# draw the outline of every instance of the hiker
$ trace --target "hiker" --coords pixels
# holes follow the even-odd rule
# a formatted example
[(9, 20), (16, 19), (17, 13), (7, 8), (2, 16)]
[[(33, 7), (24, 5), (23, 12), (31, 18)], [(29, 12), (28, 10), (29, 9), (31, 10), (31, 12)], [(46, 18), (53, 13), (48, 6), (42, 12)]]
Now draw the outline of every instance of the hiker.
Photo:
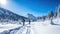
[(25, 24), (25, 19), (23, 19), (23, 27)]
[(29, 26), (31, 23), (30, 18), (29, 20)]

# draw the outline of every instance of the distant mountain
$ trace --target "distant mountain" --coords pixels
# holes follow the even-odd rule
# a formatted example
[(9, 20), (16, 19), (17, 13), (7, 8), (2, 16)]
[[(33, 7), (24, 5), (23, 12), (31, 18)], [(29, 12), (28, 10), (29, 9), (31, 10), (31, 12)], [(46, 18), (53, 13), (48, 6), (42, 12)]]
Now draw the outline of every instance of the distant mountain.
[(27, 14), (29, 19), (35, 19), (37, 18), (33, 15), (28, 13), (29, 14)]
[(32, 21), (36, 21), (37, 19), (36, 18), (38, 17), (36, 17), (32, 14), (29, 13), (27, 14), (29, 19)]
[(21, 16), (8, 10), (0, 7), (0, 20), (3, 19), (13, 20), (17, 21), (18, 20), (29, 19), (23, 16)]

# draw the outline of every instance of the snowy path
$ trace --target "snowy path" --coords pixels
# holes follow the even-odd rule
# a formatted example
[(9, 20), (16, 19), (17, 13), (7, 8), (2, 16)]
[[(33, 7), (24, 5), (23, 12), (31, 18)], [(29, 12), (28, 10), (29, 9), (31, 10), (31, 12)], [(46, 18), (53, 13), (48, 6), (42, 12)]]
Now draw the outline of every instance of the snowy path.
[[(49, 21), (46, 21), (46, 22), (31, 22), (30, 26), (29, 24), (26, 24), (25, 26), (22, 26), (22, 25), (16, 25), (16, 24), (14, 26), (12, 25), (11, 24), (9, 25), (9, 24), (4, 26), (3, 25), (0, 26), (0, 32), (2, 32), (1, 34), (3, 33), (4, 34), (7, 32), (8, 34), (60, 34), (60, 25), (51, 25)], [(3, 30), (7, 30), (3, 32)], [(57, 21), (58, 22), (58, 21)], [(10, 25), (11, 25), (11, 26)], [(10, 26), (10, 27), (9, 26)], [(7, 29), (6, 29), (7, 28)]]
[(32, 32), (34, 32), (30, 25), (26, 25), (24, 26), (18, 30), (15, 34), (35, 34)]
[(17, 28), (21, 29), (19, 28), (22, 27), (22, 25), (14, 24), (9, 24), (1, 25), (0, 23), (0, 34), (4, 34), (9, 33), (13, 30), (16, 30)]
[(60, 34), (60, 25), (52, 25), (48, 23), (48, 25), (46, 24), (44, 24), (40, 22), (31, 22), (31, 25), (26, 25), (21, 28), (16, 34)]

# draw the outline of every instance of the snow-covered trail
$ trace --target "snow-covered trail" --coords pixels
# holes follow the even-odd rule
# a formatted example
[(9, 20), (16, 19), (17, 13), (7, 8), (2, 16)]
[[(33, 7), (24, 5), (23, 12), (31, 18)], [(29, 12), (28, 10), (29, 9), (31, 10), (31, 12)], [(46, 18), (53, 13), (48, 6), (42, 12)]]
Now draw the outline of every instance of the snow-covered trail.
[(4, 25), (0, 24), (0, 34), (9, 34), (13, 31), (19, 30), (22, 26), (23, 25), (17, 24), (6, 24)]
[(32, 30), (30, 25), (26, 25), (24, 26), (18, 30), (15, 34), (33, 34)]
[(17, 29), (12, 30), (9, 34), (13, 34), (11, 33), (16, 34), (60, 34), (60, 25), (53, 25), (49, 24), (51, 25), (47, 24), (49, 25), (45, 24), (45, 25), (41, 22), (31, 22), (30, 26), (29, 24), (28, 24), (24, 26), (23, 26), (16, 30)]
[[(2, 25), (0, 26), (1, 28), (0, 28), (0, 31), (3, 28), (4, 29), (5, 28), (6, 30), (9, 30), (9, 31), (5, 31), (5, 32), (9, 32), (9, 34), (60, 34), (60, 20), (56, 19), (53, 20), (54, 21), (54, 23), (59, 25), (53, 25), (50, 23), (50, 20), (46, 20), (46, 21), (40, 21), (40, 22), (31, 22), (31, 24), (29, 24), (27, 22), (25, 22), (26, 24), (25, 26), (22, 26), (22, 25), (20, 26), (20, 25), (16, 25), (16, 24), (14, 26), (10, 26), (9, 24), (5, 26)], [(10, 27), (9, 26), (10, 26)], [(17, 26), (18, 26), (18, 27)], [(16, 27), (17, 27), (17, 28)], [(7, 29), (8, 28), (8, 29)], [(12, 28), (13, 28), (13, 29)], [(11, 29), (11, 30), (10, 30)], [(3, 31), (3, 30), (2, 31)], [(4, 33), (3, 34), (4, 34)]]
[(26, 33), (27, 28), (24, 26), (18, 30), (15, 34), (19, 34)]

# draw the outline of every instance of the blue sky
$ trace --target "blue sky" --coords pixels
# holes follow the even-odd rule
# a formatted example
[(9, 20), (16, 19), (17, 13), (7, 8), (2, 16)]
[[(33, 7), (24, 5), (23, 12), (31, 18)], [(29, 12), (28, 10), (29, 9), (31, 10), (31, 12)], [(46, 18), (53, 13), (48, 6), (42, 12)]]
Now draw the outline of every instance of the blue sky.
[(48, 11), (52, 9), (53, 11), (54, 12), (55, 12), (57, 7), (60, 3), (60, 0), (7, 0), (7, 4), (2, 6), (7, 9), (12, 11), (13, 12), (23, 16), (26, 16), (27, 18), (27, 13), (33, 14), (35, 16), (39, 16), (48, 14)]

